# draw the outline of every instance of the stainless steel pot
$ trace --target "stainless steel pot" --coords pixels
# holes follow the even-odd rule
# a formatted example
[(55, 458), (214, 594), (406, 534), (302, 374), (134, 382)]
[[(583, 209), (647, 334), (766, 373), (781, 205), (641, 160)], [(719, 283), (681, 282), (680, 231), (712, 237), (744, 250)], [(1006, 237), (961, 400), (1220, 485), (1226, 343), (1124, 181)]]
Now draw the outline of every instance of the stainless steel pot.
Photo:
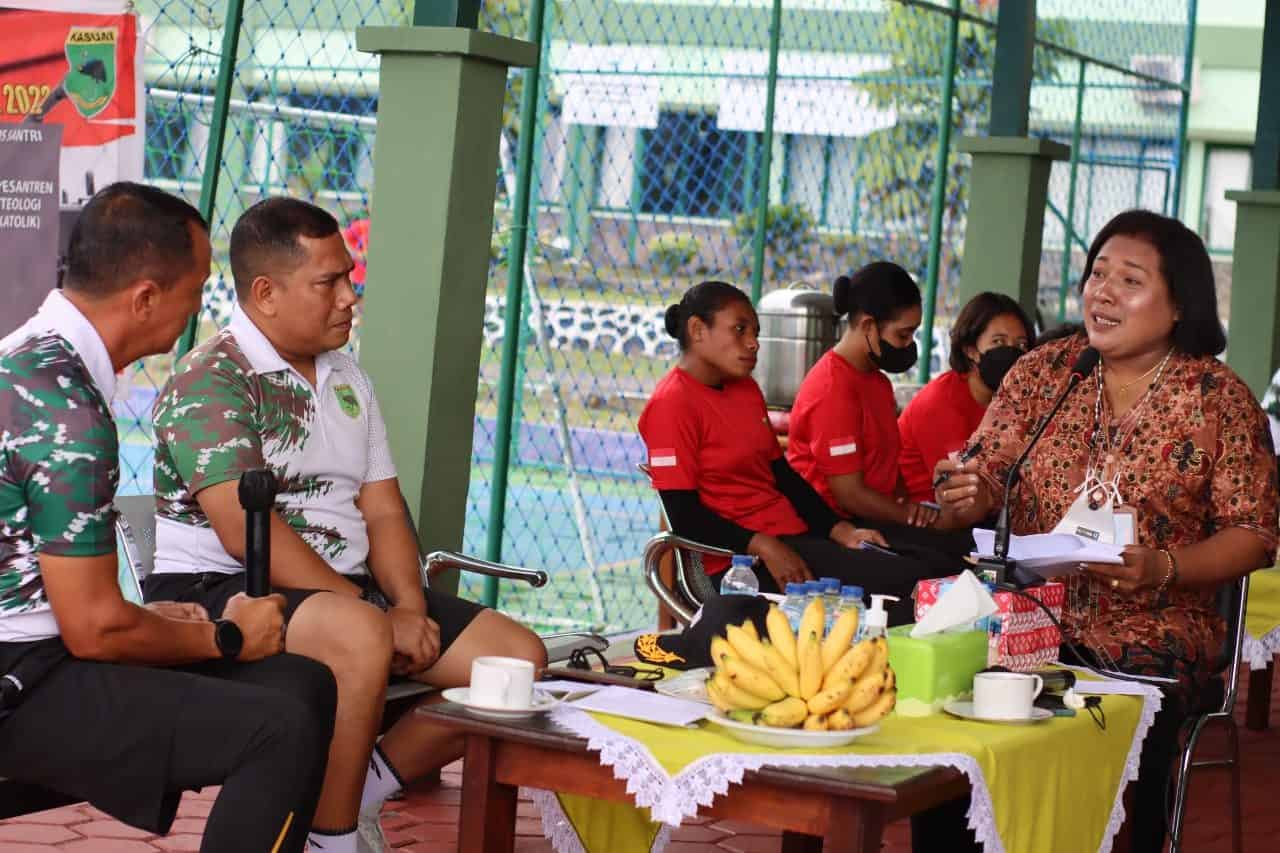
[(790, 407), (807, 372), (825, 352), (834, 345), (836, 338), (836, 321), (832, 297), (829, 293), (799, 288), (788, 288), (774, 291), (764, 296), (757, 307), (761, 326), (759, 355), (755, 376), (770, 406)]

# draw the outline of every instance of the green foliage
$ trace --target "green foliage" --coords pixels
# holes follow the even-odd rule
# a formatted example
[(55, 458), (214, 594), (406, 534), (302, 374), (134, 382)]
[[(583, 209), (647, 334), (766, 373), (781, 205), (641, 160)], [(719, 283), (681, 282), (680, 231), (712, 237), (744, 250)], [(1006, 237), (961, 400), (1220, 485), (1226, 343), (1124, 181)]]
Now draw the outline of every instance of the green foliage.
[[(799, 204), (788, 203), (771, 205), (766, 209), (765, 224), (765, 242), (766, 256), (772, 271), (776, 276), (784, 269), (790, 256), (806, 246), (814, 229), (814, 219), (807, 209)], [(730, 230), (744, 253), (749, 256), (753, 248), (757, 225), (757, 213), (753, 209), (738, 215), (734, 220)]]
[(696, 257), (701, 247), (698, 239), (692, 233), (664, 232), (653, 237), (647, 244), (650, 259), (666, 274), (672, 274), (684, 268)]
[[(948, 16), (900, 4), (886, 4), (878, 43), (892, 46), (890, 67), (874, 75), (878, 79), (864, 86), (878, 108), (897, 112), (896, 124), (869, 136), (856, 174), (866, 204), (885, 223), (925, 223), (930, 209), (939, 135)], [(965, 20), (959, 22), (951, 127), (953, 146), (960, 136), (983, 133), (989, 116), (995, 48), (995, 29)], [(967, 205), (968, 158), (953, 156), (949, 160), (945, 198), (947, 224), (960, 228)], [(1062, 60), (1047, 50), (1036, 50), (1034, 76), (1038, 81), (1058, 79)], [(1071, 48), (1071, 31), (1054, 21), (1041, 21), (1038, 36)], [(974, 12), (975, 0), (964, 0), (962, 10)]]

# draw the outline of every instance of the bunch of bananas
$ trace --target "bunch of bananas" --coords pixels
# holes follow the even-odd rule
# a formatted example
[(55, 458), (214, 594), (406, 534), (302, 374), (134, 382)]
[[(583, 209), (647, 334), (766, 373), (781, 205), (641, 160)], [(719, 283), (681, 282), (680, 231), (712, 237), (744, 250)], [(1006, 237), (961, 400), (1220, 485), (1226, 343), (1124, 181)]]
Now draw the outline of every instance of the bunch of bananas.
[(795, 635), (785, 615), (774, 605), (767, 616), (768, 638), (760, 638), (751, 620), (726, 629), (726, 637), (713, 637), (710, 649), (716, 671), (705, 687), (714, 706), (733, 719), (758, 725), (813, 730), (845, 730), (872, 725), (893, 710), (896, 699), (895, 675), (888, 663), (888, 644), (883, 636), (851, 643), (858, 627), (858, 611), (851, 609), (842, 612), (824, 638), (825, 608), (821, 599), (815, 599), (807, 606)]

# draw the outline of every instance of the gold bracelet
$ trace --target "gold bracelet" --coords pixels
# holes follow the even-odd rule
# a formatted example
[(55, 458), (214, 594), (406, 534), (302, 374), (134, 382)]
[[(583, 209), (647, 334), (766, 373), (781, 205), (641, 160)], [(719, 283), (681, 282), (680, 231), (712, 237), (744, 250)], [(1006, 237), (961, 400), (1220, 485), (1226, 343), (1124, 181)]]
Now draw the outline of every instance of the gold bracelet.
[(1168, 565), (1168, 570), (1157, 587), (1157, 591), (1163, 593), (1173, 586), (1176, 581), (1178, 575), (1176, 562), (1170, 550), (1166, 549), (1161, 549), (1160, 553), (1164, 555)]

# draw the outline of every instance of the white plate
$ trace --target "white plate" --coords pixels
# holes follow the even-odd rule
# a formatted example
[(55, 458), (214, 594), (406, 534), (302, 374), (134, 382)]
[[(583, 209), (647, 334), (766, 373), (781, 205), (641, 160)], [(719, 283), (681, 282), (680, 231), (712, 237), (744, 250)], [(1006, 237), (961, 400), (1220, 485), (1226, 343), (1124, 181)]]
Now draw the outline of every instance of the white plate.
[(983, 722), (1009, 724), (1027, 724), (1044, 721), (1056, 715), (1050, 710), (1033, 706), (1031, 717), (1018, 719), (1000, 719), (981, 717), (974, 712), (973, 701), (953, 700), (944, 704), (944, 710), (948, 713), (964, 719)]
[(675, 698), (700, 702), (706, 704), (710, 704), (710, 700), (705, 686), (706, 680), (714, 674), (714, 667), (705, 667), (687, 671), (673, 678), (661, 680), (655, 683), (654, 687), (657, 692)]
[(510, 720), (527, 718), (550, 709), (559, 703), (563, 697), (557, 697), (535, 688), (531, 707), (519, 709), (498, 708), (473, 704), (470, 700), (469, 687), (456, 687), (443, 690), (442, 695), (445, 700), (464, 706), (468, 711), (479, 716), (497, 720)]
[(713, 709), (706, 718), (714, 724), (723, 728), (734, 738), (747, 743), (778, 748), (826, 748), (846, 745), (857, 738), (878, 731), (879, 725), (841, 731), (810, 731), (798, 728), (789, 729), (742, 723), (729, 718), (717, 709)]

